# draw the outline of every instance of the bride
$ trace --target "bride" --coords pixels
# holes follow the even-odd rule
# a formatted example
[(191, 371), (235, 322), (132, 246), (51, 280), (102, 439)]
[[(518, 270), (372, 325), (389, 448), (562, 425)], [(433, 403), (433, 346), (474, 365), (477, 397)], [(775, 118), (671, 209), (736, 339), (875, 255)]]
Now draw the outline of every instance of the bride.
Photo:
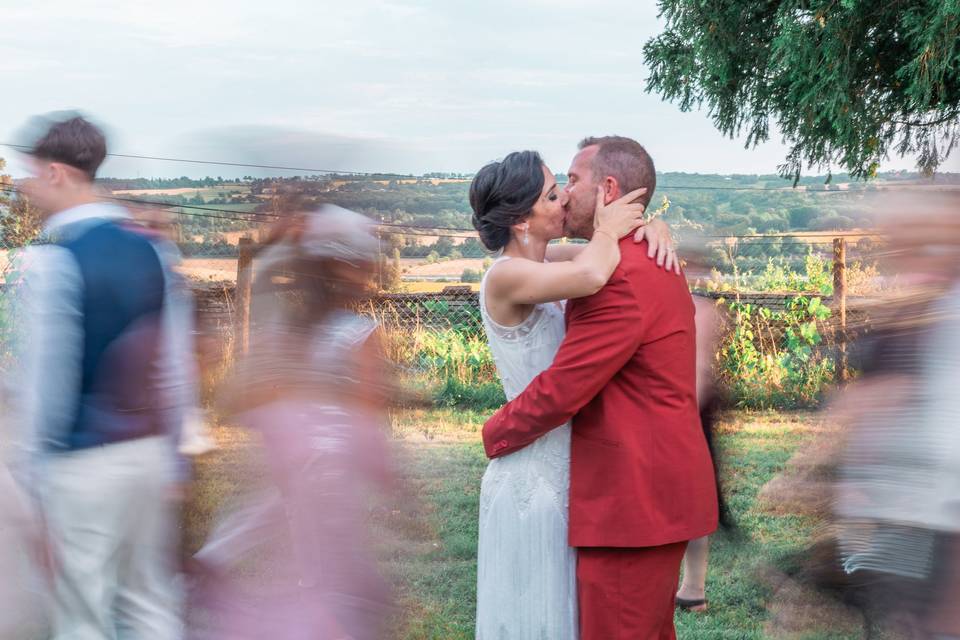
[[(567, 196), (536, 152), (522, 150), (480, 169), (469, 188), (474, 226), (486, 248), (501, 253), (488, 270), (480, 286), (481, 315), (493, 357), (508, 400), (522, 392), (529, 382), (550, 365), (565, 334), (563, 304), (566, 299), (588, 296), (602, 289), (620, 261), (619, 239), (637, 228), (635, 240), (648, 239), (651, 258), (658, 249), (661, 262), (671, 242), (663, 222), (643, 227), (644, 205), (631, 202), (646, 191), (641, 188), (606, 206), (598, 196), (593, 239), (586, 245), (549, 245), (549, 241), (563, 236)], [(577, 640), (576, 552), (567, 542), (570, 423), (548, 432), (529, 447), (491, 461), (483, 477), (480, 498), (476, 639), (480, 640)]]

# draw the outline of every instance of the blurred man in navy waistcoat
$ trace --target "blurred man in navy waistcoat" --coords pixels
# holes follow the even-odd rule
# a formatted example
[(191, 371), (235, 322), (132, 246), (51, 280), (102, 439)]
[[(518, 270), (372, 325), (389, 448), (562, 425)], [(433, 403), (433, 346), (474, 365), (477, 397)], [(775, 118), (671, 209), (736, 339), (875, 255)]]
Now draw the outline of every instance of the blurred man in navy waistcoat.
[(53, 587), (53, 627), (56, 640), (172, 639), (181, 633), (173, 568), (177, 541), (175, 519), (176, 443), (190, 389), (188, 342), (175, 338), (181, 296), (174, 293), (175, 281), (164, 264), (157, 240), (136, 230), (125, 209), (99, 201), (93, 179), (107, 152), (104, 134), (79, 115), (61, 113), (34, 119), (24, 132), (29, 177), (19, 187), (44, 217), (40, 241), (24, 255), (22, 334), (16, 416), (33, 452), (18, 474), (39, 504), (44, 519)]

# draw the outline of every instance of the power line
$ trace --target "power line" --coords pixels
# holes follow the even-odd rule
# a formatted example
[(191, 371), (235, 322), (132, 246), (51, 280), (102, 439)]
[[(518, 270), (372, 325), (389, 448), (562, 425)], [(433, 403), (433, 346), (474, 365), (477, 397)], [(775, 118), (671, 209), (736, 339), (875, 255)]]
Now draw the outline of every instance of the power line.
[[(107, 153), (106, 156), (133, 159), (137, 159), (207, 165), (292, 171), (340, 175), (383, 176), (397, 178), (431, 179), (409, 174), (401, 174), (385, 172), (354, 171), (350, 170), (302, 167), (285, 165), (272, 165), (169, 157), (135, 154)], [(867, 193), (870, 186), (878, 190), (905, 190), (930, 191), (928, 189), (905, 186), (886, 186), (873, 184), (856, 189), (818, 190), (812, 191), (805, 188), (801, 191), (794, 187), (756, 187), (685, 185), (663, 185), (659, 187), (661, 191), (673, 189), (685, 190), (738, 191), (795, 193), (807, 194), (811, 193), (819, 195), (828, 194), (852, 194)], [(30, 146), (0, 142), (0, 146), (24, 150), (29, 150)], [(817, 185), (799, 185), (803, 187)], [(945, 190), (960, 190), (959, 188)], [(938, 185), (944, 187), (948, 185)]]
[[(331, 169), (313, 168), (279, 165), (270, 165), (243, 163), (225, 161), (203, 160), (133, 154), (108, 153), (106, 155), (112, 157), (161, 161), (208, 165), (279, 170), (300, 171), (306, 172), (348, 175), (362, 175), (375, 176), (379, 175), (395, 177), (415, 177), (408, 174), (402, 174), (358, 171), (350, 171)], [(7, 143), (0, 143), (0, 145), (18, 149), (29, 150), (30, 146)]]

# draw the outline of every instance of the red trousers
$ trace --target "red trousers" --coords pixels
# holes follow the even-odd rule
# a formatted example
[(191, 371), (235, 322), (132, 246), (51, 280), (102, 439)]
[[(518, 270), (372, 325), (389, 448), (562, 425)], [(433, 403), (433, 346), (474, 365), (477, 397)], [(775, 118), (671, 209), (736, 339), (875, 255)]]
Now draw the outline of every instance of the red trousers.
[(681, 542), (656, 547), (628, 548), (578, 547), (577, 577), (578, 589), (580, 640), (675, 640), (674, 618), (675, 596), (678, 585), (680, 568), (687, 542)]

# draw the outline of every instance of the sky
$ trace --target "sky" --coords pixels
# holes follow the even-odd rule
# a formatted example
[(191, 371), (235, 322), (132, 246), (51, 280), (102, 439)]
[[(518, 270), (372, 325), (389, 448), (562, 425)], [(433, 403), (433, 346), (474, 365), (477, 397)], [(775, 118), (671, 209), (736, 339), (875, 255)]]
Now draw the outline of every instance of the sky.
[[(643, 62), (642, 45), (664, 28), (652, 0), (459, 0), (246, 1), (242, 0), (87, 2), (80, 0), (40, 0), (28, 3), (2, 0), (4, 36), (0, 41), (0, 75), (5, 89), (0, 97), (0, 142), (15, 142), (17, 129), (33, 114), (62, 109), (80, 109), (108, 130), (111, 151), (116, 153), (353, 171), (376, 171), (419, 174), (430, 171), (469, 172), (516, 149), (538, 149), (554, 172), (565, 172), (579, 139), (588, 135), (621, 134), (643, 142), (661, 170), (709, 173), (775, 173), (786, 152), (778, 137), (752, 150), (718, 133), (704, 112), (685, 113), (644, 90), (648, 71)], [(133, 177), (284, 175), (295, 173), (129, 159), (111, 158), (101, 171), (104, 176)], [(881, 169), (913, 169), (913, 158), (894, 158)], [(22, 171), (10, 149), (0, 148), (14, 176)]]

